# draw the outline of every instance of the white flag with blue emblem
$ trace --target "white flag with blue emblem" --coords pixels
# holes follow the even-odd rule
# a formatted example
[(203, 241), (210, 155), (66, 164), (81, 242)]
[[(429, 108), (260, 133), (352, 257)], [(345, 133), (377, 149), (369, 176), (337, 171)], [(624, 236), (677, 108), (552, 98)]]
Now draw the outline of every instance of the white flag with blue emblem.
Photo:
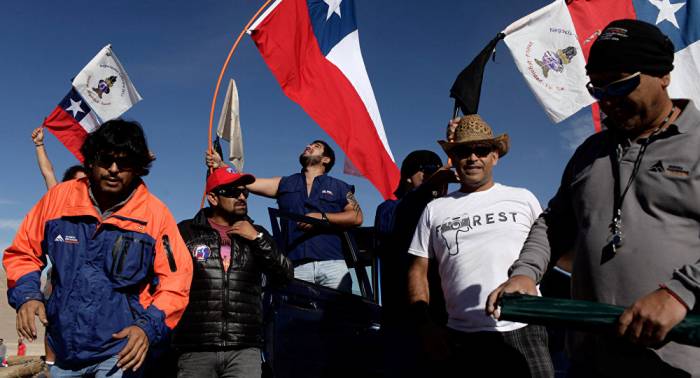
[(118, 117), (142, 99), (140, 95), (134, 86), (124, 68), (112, 50), (111, 45), (107, 45), (88, 63), (72, 81), (73, 86), (102, 121), (110, 120)]

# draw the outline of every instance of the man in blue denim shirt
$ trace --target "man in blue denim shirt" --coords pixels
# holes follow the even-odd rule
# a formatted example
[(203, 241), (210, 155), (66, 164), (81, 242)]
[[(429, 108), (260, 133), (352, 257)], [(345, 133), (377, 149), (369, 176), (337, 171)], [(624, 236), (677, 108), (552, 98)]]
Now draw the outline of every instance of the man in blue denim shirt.
[[(351, 228), (361, 225), (363, 220), (362, 211), (354, 195), (354, 186), (327, 175), (335, 163), (335, 153), (325, 141), (316, 140), (305, 147), (299, 159), (303, 171), (286, 177), (258, 178), (254, 183), (247, 186), (252, 193), (277, 199), (279, 209), (285, 212), (303, 215), (325, 221), (334, 226), (342, 228)], [(296, 278), (347, 292), (351, 291), (352, 281), (343, 255), (340, 235), (310, 225), (289, 220), (282, 220), (282, 230), (286, 237), (285, 249), (287, 256), (294, 264)], [(222, 164), (219, 156), (211, 153), (207, 158), (207, 164), (213, 168)]]

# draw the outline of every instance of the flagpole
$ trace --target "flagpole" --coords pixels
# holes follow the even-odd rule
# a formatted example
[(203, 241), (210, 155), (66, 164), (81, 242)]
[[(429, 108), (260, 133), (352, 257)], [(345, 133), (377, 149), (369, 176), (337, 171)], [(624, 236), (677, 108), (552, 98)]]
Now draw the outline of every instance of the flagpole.
[[(213, 121), (218, 94), (224, 74), (229, 64), (233, 54), (237, 48), (242, 38), (252, 23), (256, 20), (259, 15), (273, 0), (266, 0), (264, 4), (260, 7), (244, 27), (233, 44), (221, 69), (215, 88), (211, 105), (209, 121), (208, 136), (208, 152), (212, 153), (212, 137)], [(200, 208), (203, 208), (206, 195), (206, 193), (204, 193), (201, 201)]]

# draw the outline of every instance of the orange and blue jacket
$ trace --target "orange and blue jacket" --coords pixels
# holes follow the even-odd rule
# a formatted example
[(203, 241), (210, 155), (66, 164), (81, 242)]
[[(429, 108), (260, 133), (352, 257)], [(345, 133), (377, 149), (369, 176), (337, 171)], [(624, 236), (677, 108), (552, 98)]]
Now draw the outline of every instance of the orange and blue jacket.
[(127, 339), (114, 339), (112, 335), (129, 326), (135, 325), (144, 329), (151, 346), (164, 340), (179, 321), (188, 303), (192, 272), (192, 259), (178, 231), (176, 223), (167, 207), (147, 190), (145, 184), (140, 183), (125, 204), (103, 220), (89, 196), (87, 178), (60, 184), (49, 190), (24, 219), (12, 244), (4, 253), (3, 262), (8, 281), (8, 297), (10, 305), (18, 309), (28, 300), (44, 300), (40, 287), (40, 275), (49, 258), (53, 269), (51, 279), (53, 291), (46, 304), (48, 322), (47, 331), (49, 344), (56, 354), (56, 363), (62, 367), (80, 367), (95, 363), (115, 355), (125, 347)]

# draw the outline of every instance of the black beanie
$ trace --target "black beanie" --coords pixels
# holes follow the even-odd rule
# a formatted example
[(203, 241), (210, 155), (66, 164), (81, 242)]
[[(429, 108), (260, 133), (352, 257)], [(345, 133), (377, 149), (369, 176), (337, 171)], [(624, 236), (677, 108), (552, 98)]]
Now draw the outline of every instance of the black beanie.
[(442, 162), (439, 156), (434, 152), (427, 150), (417, 150), (410, 153), (404, 160), (401, 166), (401, 176), (403, 180), (410, 177), (420, 170), (422, 166), (433, 165), (438, 167), (442, 166)]
[(629, 73), (640, 72), (648, 74), (667, 74), (673, 70), (674, 46), (670, 39), (665, 35), (654, 25), (639, 20), (623, 19), (614, 21), (607, 25), (591, 47), (586, 67), (587, 73), (604, 72), (625, 72)]
[(397, 188), (394, 193), (397, 198), (401, 198), (409, 190), (406, 186), (406, 180), (426, 166), (433, 165), (437, 167), (442, 166), (442, 162), (439, 156), (434, 152), (427, 150), (417, 150), (410, 153), (403, 161), (401, 167), (401, 179)]

